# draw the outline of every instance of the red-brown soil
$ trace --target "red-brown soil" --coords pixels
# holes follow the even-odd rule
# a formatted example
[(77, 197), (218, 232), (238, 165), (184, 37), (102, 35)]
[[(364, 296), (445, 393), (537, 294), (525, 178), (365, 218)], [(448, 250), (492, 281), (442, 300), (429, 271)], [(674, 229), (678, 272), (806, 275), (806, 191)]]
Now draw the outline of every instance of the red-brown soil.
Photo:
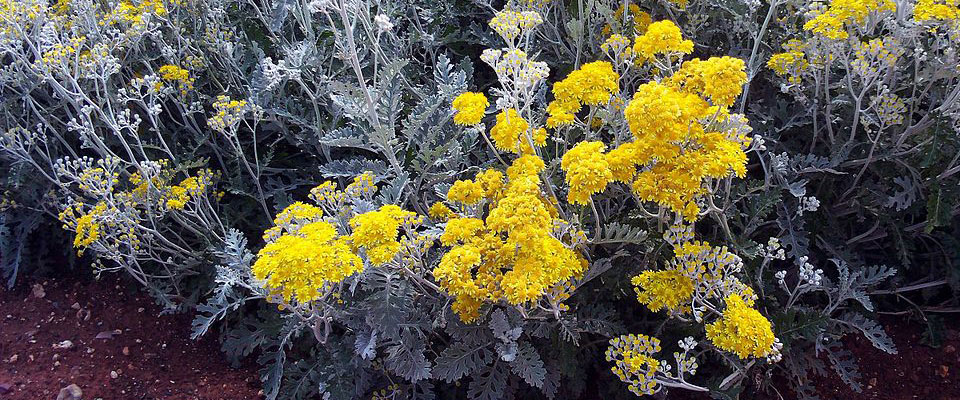
[(895, 400), (921, 399), (926, 400), (960, 400), (960, 314), (946, 314), (942, 316), (946, 326), (942, 333), (943, 339), (938, 349), (921, 344), (924, 324), (918, 321), (909, 321), (902, 317), (887, 317), (880, 320), (898, 347), (898, 355), (889, 355), (875, 348), (861, 336), (850, 336), (844, 342), (857, 357), (863, 377), (863, 393), (856, 393), (837, 378), (820, 381), (817, 386), (823, 398), (851, 400), (870, 399)]
[[(249, 366), (239, 369), (232, 369), (219, 352), (215, 336), (198, 341), (189, 340), (191, 315), (159, 315), (160, 308), (148, 296), (114, 280), (83, 283), (70, 281), (42, 281), (29, 285), (21, 283), (12, 292), (0, 288), (0, 400), (55, 399), (62, 388), (74, 383), (82, 389), (84, 400), (171, 399), (258, 399), (259, 385), (255, 369)], [(36, 284), (44, 294), (39, 298)]]
[[(191, 315), (187, 314), (158, 316), (160, 309), (148, 296), (114, 280), (81, 283), (71, 279), (63, 281), (42, 281), (33, 285), (21, 284), (12, 291), (0, 289), (0, 400), (55, 399), (61, 388), (74, 383), (83, 389), (83, 400), (142, 400), (261, 399), (255, 367), (248, 365), (238, 369), (231, 368), (221, 355), (214, 337), (192, 342), (189, 337)], [(898, 355), (888, 355), (876, 349), (862, 337), (851, 335), (844, 341), (858, 358), (863, 374), (863, 393), (856, 393), (834, 376), (816, 382), (822, 399), (873, 400), (960, 400), (960, 319), (955, 315), (944, 315), (945, 327), (939, 349), (921, 344), (924, 324), (901, 317), (886, 317), (881, 320), (899, 349)], [(668, 398), (709, 399), (686, 392), (669, 394)], [(68, 349), (56, 348), (66, 340), (72, 341)], [(37, 285), (42, 289), (43, 297), (38, 297)]]

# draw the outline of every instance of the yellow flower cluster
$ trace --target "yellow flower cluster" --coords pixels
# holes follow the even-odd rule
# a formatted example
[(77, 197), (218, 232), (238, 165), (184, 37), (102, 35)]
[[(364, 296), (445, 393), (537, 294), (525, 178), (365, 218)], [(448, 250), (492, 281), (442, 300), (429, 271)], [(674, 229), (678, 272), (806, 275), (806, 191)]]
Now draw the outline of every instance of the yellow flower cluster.
[(693, 49), (693, 41), (683, 39), (681, 30), (672, 21), (666, 20), (662, 20), (650, 24), (645, 33), (635, 39), (633, 47), (633, 53), (643, 61), (653, 59), (658, 55), (665, 55), (672, 57), (691, 53)]
[[(554, 209), (541, 193), (539, 173), (544, 167), (543, 161), (534, 155), (523, 155), (516, 160), (507, 170), (508, 181), (504, 183), (503, 174), (493, 170), (483, 171), (472, 183), (482, 188), (484, 204), (489, 204), (489, 211), (485, 219), (470, 217), (461, 213), (452, 213), (440, 239), (443, 244), (452, 247), (443, 257), (433, 272), (434, 277), (444, 290), (455, 297), (452, 309), (467, 323), (479, 318), (479, 308), (486, 302), (506, 301), (511, 304), (520, 305), (539, 300), (552, 288), (582, 274), (586, 263), (579, 254), (558, 239), (554, 230), (556, 222)], [(452, 188), (447, 200), (463, 197)]]
[(106, 204), (103, 202), (98, 202), (91, 211), (76, 219), (76, 223), (74, 227), (76, 234), (74, 242), (74, 247), (78, 249), (81, 255), (84, 249), (88, 247), (100, 238), (100, 234), (101, 226), (97, 219), (106, 211)]
[[(137, 1), (123, 0), (109, 13), (100, 20), (100, 25), (105, 25), (109, 23), (123, 23), (131, 25), (136, 28), (142, 27), (145, 23), (144, 18), (147, 14), (162, 17), (167, 16), (169, 12), (163, 0), (141, 0)], [(176, 5), (182, 4), (182, 0), (173, 0), (169, 3)]]
[(476, 125), (483, 119), (486, 108), (490, 105), (485, 95), (481, 93), (471, 92), (466, 92), (457, 96), (452, 103), (452, 107), (455, 112), (454, 119), (454, 123), (460, 125)]
[[(363, 261), (352, 252), (347, 238), (338, 235), (335, 226), (322, 220), (322, 213), (316, 208), (305, 207), (305, 203), (294, 203), (281, 212), (276, 221), (276, 226), (264, 236), (273, 238), (265, 247), (258, 252), (257, 260), (252, 267), (252, 272), (257, 279), (264, 280), (268, 288), (279, 293), (288, 302), (307, 302), (318, 299), (328, 285), (337, 283), (363, 269)], [(303, 220), (295, 224), (288, 223), (298, 218)]]
[(890, 68), (894, 67), (903, 51), (895, 38), (889, 37), (887, 38), (877, 38), (862, 42), (857, 43), (854, 47), (854, 59), (850, 63), (853, 70), (861, 76), (866, 77), (873, 76), (881, 71), (885, 71)]
[(810, 65), (807, 59), (804, 51), (806, 47), (805, 43), (796, 39), (790, 39), (783, 47), (786, 52), (773, 54), (768, 61), (766, 65), (778, 75), (788, 77), (788, 81), (795, 84), (799, 84), (801, 80), (801, 75)]
[(605, 357), (608, 362), (615, 362), (611, 369), (613, 373), (619, 377), (621, 381), (628, 384), (629, 390), (638, 396), (651, 395), (658, 391), (660, 384), (655, 378), (656, 374), (660, 369), (660, 362), (651, 356), (661, 350), (659, 339), (644, 335), (628, 334), (610, 340), (610, 345), (606, 351)]
[(694, 289), (694, 284), (690, 277), (684, 275), (681, 271), (672, 269), (657, 271), (645, 271), (633, 278), (630, 282), (634, 285), (638, 301), (648, 307), (651, 311), (656, 312), (663, 310), (674, 312), (684, 312), (689, 311), (689, 305)]
[(960, 19), (960, 8), (955, 0), (918, 0), (913, 9), (914, 16), (914, 20), (921, 22), (936, 20), (941, 21), (947, 21)]
[(220, 95), (213, 104), (216, 114), (207, 120), (208, 125), (213, 129), (219, 131), (225, 131), (240, 122), (243, 116), (250, 108), (246, 100), (234, 100), (225, 95)]
[(205, 191), (212, 182), (213, 172), (205, 169), (198, 172), (196, 176), (189, 177), (183, 180), (177, 185), (170, 187), (165, 199), (165, 205), (167, 209), (176, 210), (182, 210), (189, 201)]
[(704, 61), (697, 58), (684, 62), (679, 70), (671, 76), (668, 83), (687, 93), (698, 93), (710, 100), (713, 105), (727, 107), (731, 105), (742, 90), (743, 85), (747, 80), (744, 61), (738, 58), (725, 56), (721, 57), (712, 57)]
[(301, 202), (294, 202), (288, 206), (274, 218), (274, 226), (264, 232), (263, 239), (268, 242), (276, 241), (286, 231), (293, 231), (297, 230), (302, 226), (307, 223), (318, 221), (322, 218), (323, 214), (322, 210), (316, 206)]
[(517, 113), (516, 109), (509, 109), (498, 114), (496, 118), (496, 124), (490, 129), (490, 135), (497, 149), (520, 154), (530, 154), (534, 153), (533, 146), (540, 147), (545, 146), (547, 135), (546, 130), (542, 128), (531, 130), (527, 121)]
[(849, 38), (848, 27), (862, 25), (870, 14), (886, 11), (892, 12), (896, 10), (896, 2), (892, 0), (832, 0), (829, 6), (813, 18), (804, 24), (803, 29), (830, 39), (839, 40)]
[(350, 241), (355, 249), (363, 249), (372, 264), (383, 264), (393, 259), (401, 247), (397, 239), (401, 224), (418, 224), (423, 220), (416, 213), (404, 210), (393, 204), (381, 206), (378, 210), (357, 215), (350, 219), (349, 223), (354, 232), (350, 236)]
[(587, 204), (593, 194), (602, 192), (613, 179), (613, 175), (604, 154), (605, 144), (599, 141), (586, 141), (579, 143), (564, 154), (561, 161), (561, 166), (566, 175), (566, 181), (569, 188), (568, 201), (574, 204)]
[[(359, 255), (362, 250), (372, 264), (382, 264), (392, 260), (407, 244), (428, 248), (430, 243), (423, 243), (422, 237), (415, 237), (414, 241), (401, 243), (397, 239), (400, 227), (420, 223), (420, 217), (395, 205), (385, 205), (374, 211), (355, 215), (348, 221), (353, 234), (341, 235), (333, 224), (324, 220), (324, 209), (333, 212), (349, 212), (349, 207), (342, 203), (347, 198), (368, 200), (375, 190), (373, 173), (366, 172), (356, 177), (342, 192), (334, 182), (325, 182), (312, 189), (310, 195), (317, 205), (298, 202), (289, 205), (274, 218), (274, 226), (264, 232), (263, 238), (268, 243), (259, 253), (253, 271), (257, 278), (266, 281), (266, 286), (282, 296), (287, 301), (308, 302), (322, 297), (329, 287), (362, 270), (364, 266), (363, 260)], [(335, 219), (339, 216), (331, 216), (327, 219)]]
[(169, 82), (173, 82), (177, 84), (182, 95), (186, 95), (187, 91), (192, 90), (195, 80), (191, 78), (188, 70), (175, 65), (164, 65), (159, 68), (158, 73), (162, 80)]
[(750, 306), (738, 295), (729, 295), (725, 300), (726, 307), (721, 318), (706, 326), (707, 337), (719, 348), (737, 354), (740, 358), (757, 357), (765, 357), (771, 353), (776, 339), (772, 330), (771, 323), (761, 314)]
[[(729, 175), (731, 171), (738, 176), (745, 176), (746, 155), (744, 149), (750, 139), (743, 136), (731, 137), (725, 132), (708, 132), (708, 116), (726, 116), (724, 108), (710, 107), (706, 101), (696, 94), (685, 92), (663, 84), (652, 82), (640, 86), (625, 111), (626, 119), (636, 140), (608, 153), (614, 159), (609, 163), (616, 168), (615, 176), (619, 181), (628, 178), (636, 166), (651, 164), (633, 177), (633, 190), (642, 199), (669, 207), (690, 221), (695, 220), (700, 212), (694, 199), (703, 193), (702, 181), (706, 178), (721, 178)], [(722, 102), (739, 95), (741, 81), (729, 82), (710, 82), (712, 92)], [(683, 89), (702, 89), (696, 85), (684, 85)]]
[(582, 65), (580, 69), (573, 71), (563, 80), (554, 84), (552, 90), (555, 98), (547, 107), (548, 115), (547, 126), (553, 128), (563, 125), (567, 125), (573, 122), (575, 113), (579, 112), (583, 105), (599, 105), (607, 103), (613, 94), (619, 91), (619, 82), (620, 76), (613, 69), (612, 65), (608, 62), (602, 61), (597, 61)]

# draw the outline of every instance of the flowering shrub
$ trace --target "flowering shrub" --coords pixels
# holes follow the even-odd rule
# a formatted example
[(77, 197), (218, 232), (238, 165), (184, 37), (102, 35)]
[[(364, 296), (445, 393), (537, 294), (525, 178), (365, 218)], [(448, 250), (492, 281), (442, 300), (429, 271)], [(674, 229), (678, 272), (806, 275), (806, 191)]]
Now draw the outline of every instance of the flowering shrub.
[(923, 315), (957, 303), (960, 222), (960, 77), (956, 46), (960, 33), (960, 7), (952, 1), (788, 0), (719, 2), (706, 0), (656, 2), (519, 0), (499, 4), (409, 0), (214, 0), (0, 0), (0, 158), (5, 193), (0, 208), (0, 266), (9, 285), (58, 244), (100, 273), (123, 270), (173, 312), (195, 313), (193, 337), (217, 333), (229, 358), (257, 357), (267, 398), (628, 398), (676, 389), (764, 399), (786, 391), (817, 399), (809, 377), (831, 370), (859, 391), (859, 368), (841, 338), (857, 333), (888, 354), (897, 349), (873, 316), (880, 310), (903, 310), (892, 294)]

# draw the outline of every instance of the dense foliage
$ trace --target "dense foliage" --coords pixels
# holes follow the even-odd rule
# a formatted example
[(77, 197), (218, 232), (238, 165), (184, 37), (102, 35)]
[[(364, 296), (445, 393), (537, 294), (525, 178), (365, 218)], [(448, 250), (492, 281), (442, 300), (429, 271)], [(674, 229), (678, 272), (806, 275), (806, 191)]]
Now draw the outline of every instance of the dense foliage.
[(929, 315), (957, 306), (960, 286), (960, 9), (954, 0), (770, 0), (664, 0), (635, 3), (617, 0), (410, 1), (406, 0), (0, 0), (0, 164), (4, 193), (0, 216), (0, 266), (7, 285), (62, 250), (89, 262), (96, 273), (123, 272), (147, 288), (168, 311), (195, 313), (193, 336), (218, 335), (231, 361), (256, 356), (268, 399), (332, 398), (624, 398), (676, 390), (708, 392), (719, 398), (790, 396), (819, 399), (809, 379), (832, 371), (859, 391), (858, 365), (840, 338), (860, 334), (884, 352), (898, 351), (875, 317), (883, 309)]

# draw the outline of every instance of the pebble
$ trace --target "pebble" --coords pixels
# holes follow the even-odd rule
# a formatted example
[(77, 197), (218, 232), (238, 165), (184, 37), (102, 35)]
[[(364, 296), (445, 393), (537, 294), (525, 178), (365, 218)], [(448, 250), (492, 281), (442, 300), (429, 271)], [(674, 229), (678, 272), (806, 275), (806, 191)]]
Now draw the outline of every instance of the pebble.
[(42, 285), (38, 284), (34, 284), (32, 287), (32, 293), (33, 297), (38, 298), (44, 298), (46, 294), (44, 289)]
[(83, 393), (81, 389), (76, 384), (72, 384), (61, 389), (56, 399), (59, 400), (81, 400)]
[(74, 345), (72, 341), (68, 340), (61, 341), (63, 342), (58, 343), (53, 346), (54, 348), (63, 349), (69, 349), (73, 347)]
[(122, 350), (122, 354), (125, 356), (129, 356), (130, 355), (130, 351), (129, 347), (124, 346)]
[(119, 374), (115, 371), (111, 371), (110, 373), (110, 377), (113, 379), (117, 379), (119, 376)]

